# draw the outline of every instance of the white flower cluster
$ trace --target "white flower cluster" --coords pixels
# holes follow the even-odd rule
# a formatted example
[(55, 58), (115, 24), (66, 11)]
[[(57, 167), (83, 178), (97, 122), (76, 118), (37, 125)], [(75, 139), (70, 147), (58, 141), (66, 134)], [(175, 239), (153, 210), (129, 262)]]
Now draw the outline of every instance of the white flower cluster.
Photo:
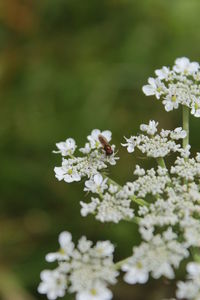
[[(162, 193), (156, 195), (157, 197), (156, 201), (152, 202), (148, 207), (140, 207), (138, 214), (142, 217), (140, 221), (140, 232), (144, 240), (148, 240), (150, 235), (152, 238), (152, 233), (158, 228), (166, 228), (166, 226), (179, 226), (179, 231), (184, 239), (184, 245), (187, 249), (192, 246), (196, 247), (200, 247), (200, 224), (199, 220), (200, 216), (200, 188), (199, 183), (200, 177), (197, 173), (192, 182), (191, 183), (189, 179), (187, 183), (183, 184), (183, 178), (182, 174), (175, 174), (175, 176), (171, 177), (171, 181), (167, 183), (165, 187), (161, 192)], [(188, 160), (185, 160), (185, 164), (187, 165)], [(151, 182), (150, 178), (148, 182)]]
[(161, 199), (157, 200), (154, 204), (151, 204), (149, 208), (144, 209), (140, 209), (140, 215), (144, 215), (140, 223), (140, 232), (144, 240), (148, 240), (150, 234), (155, 231), (157, 227), (163, 228), (167, 226), (176, 226), (183, 239), (185, 248), (194, 247), (200, 247), (200, 225), (199, 221), (200, 215), (200, 190), (193, 186), (189, 187), (188, 193), (184, 192), (181, 194), (172, 196), (165, 200)]
[(105, 131), (101, 132), (99, 129), (94, 129), (91, 134), (87, 138), (89, 142), (86, 143), (84, 148), (80, 148), (79, 151), (85, 156), (78, 157), (74, 155), (75, 151), (77, 147), (75, 140), (69, 137), (65, 142), (61, 142), (56, 144), (58, 151), (54, 151), (54, 153), (60, 153), (62, 156), (62, 166), (54, 168), (56, 178), (60, 181), (61, 179), (68, 183), (76, 181), (80, 181), (84, 176), (89, 178), (94, 175), (100, 170), (107, 168), (107, 164), (115, 165), (118, 157), (116, 157), (114, 152), (115, 148), (115, 145), (112, 145), (113, 154), (107, 156), (106, 153), (103, 149), (99, 139), (100, 134), (106, 138), (109, 143), (112, 135), (110, 131)]
[[(133, 248), (133, 254), (122, 267), (122, 270), (126, 272), (125, 277), (125, 281), (131, 284), (140, 283), (144, 283), (148, 280), (150, 272), (153, 278), (157, 278), (164, 276), (170, 279), (174, 278), (174, 268), (178, 268), (181, 261), (189, 255), (189, 250), (193, 247), (200, 247), (200, 183), (200, 153), (196, 154), (195, 158), (190, 158), (189, 146), (185, 151), (181, 148), (179, 152), (183, 157), (177, 157), (174, 163), (169, 170), (160, 166), (156, 169), (145, 170), (137, 165), (134, 174), (139, 177), (135, 181), (127, 183), (124, 187), (128, 195), (132, 195), (150, 200), (149, 205), (145, 206), (140, 206), (138, 213), (141, 218), (139, 221), (139, 231), (144, 242), (137, 247)], [(199, 299), (199, 293), (197, 298), (188, 298), (195, 300)], [(188, 295), (186, 292), (181, 299)], [(168, 240), (171, 245), (168, 247)]]
[[(186, 57), (177, 59), (172, 69), (165, 67), (155, 71), (157, 77), (148, 79), (149, 84), (142, 88), (146, 95), (155, 95), (157, 99), (161, 99), (167, 112), (183, 105), (183, 128), (179, 127), (173, 130), (162, 130), (158, 132), (158, 122), (151, 120), (146, 124), (140, 124), (141, 134), (126, 138), (126, 143), (121, 145), (126, 146), (129, 153), (134, 152), (136, 148), (148, 157), (154, 157), (159, 166), (146, 170), (138, 165), (135, 166), (134, 179), (127, 182), (122, 186), (107, 177), (103, 171), (109, 165), (115, 165), (117, 159), (114, 145), (110, 145), (111, 137), (111, 132), (107, 130), (102, 132), (95, 128), (87, 138), (87, 142), (83, 148), (79, 148), (80, 156), (74, 156), (77, 149), (76, 142), (71, 138), (56, 144), (58, 150), (53, 152), (61, 154), (62, 158), (62, 165), (55, 168), (56, 177), (69, 183), (85, 178), (84, 191), (92, 195), (89, 202), (81, 201), (81, 215), (84, 217), (90, 214), (94, 215), (96, 219), (102, 222), (112, 222), (117, 223), (122, 220), (136, 222), (141, 236), (141, 244), (133, 248), (133, 255), (115, 264), (113, 262), (113, 256), (114, 246), (108, 241), (98, 242), (92, 247), (92, 242), (83, 237), (79, 241), (76, 249), (69, 232), (62, 232), (59, 237), (60, 248), (58, 252), (48, 254), (45, 259), (49, 262), (58, 261), (58, 267), (54, 270), (44, 270), (41, 274), (41, 282), (38, 288), (39, 293), (46, 294), (49, 300), (64, 296), (66, 292), (76, 293), (76, 300), (112, 300), (112, 292), (108, 289), (109, 285), (115, 284), (119, 269), (125, 272), (124, 279), (128, 284), (147, 283), (150, 276), (157, 279), (163, 276), (169, 279), (175, 279), (175, 270), (185, 258), (191, 261), (187, 264), (188, 280), (178, 282), (176, 295), (178, 299), (200, 300), (200, 254), (194, 257), (193, 253), (199, 253), (200, 237), (200, 152), (193, 157), (190, 156), (188, 107), (194, 116), (200, 117), (200, 68), (198, 63), (190, 62)], [(176, 159), (173, 155), (169, 167), (163, 159), (171, 153), (176, 153)], [(176, 141), (183, 140), (183, 146)], [(140, 206), (133, 209), (133, 204)], [(197, 262), (193, 262), (198, 257)]]
[(133, 256), (128, 259), (122, 266), (122, 270), (126, 272), (124, 279), (127, 283), (133, 284), (138, 283), (146, 283), (149, 277), (149, 273), (151, 273), (152, 277), (156, 279), (160, 278), (161, 276), (165, 276), (166, 278), (173, 279), (174, 277), (174, 272), (173, 267), (177, 268), (183, 258), (187, 257), (189, 253), (177, 240), (177, 236), (170, 227), (169, 229), (162, 234), (163, 235), (158, 234), (153, 236), (148, 242), (144, 242), (140, 244), (140, 246), (133, 248)]
[(114, 246), (108, 241), (98, 242), (92, 248), (92, 242), (88, 240), (83, 236), (78, 242), (77, 248), (75, 248), (70, 232), (62, 232), (59, 236), (59, 240), (60, 248), (58, 252), (50, 253), (46, 256), (46, 261), (51, 262), (58, 261), (58, 267), (54, 270), (45, 270), (41, 272), (41, 282), (37, 290), (42, 294), (46, 294), (49, 300), (53, 300), (59, 297), (63, 297), (67, 291), (70, 293), (76, 293), (76, 300), (108, 300), (112, 299), (112, 292), (107, 287), (107, 285), (115, 284), (118, 273), (113, 262), (113, 256)]
[[(138, 213), (141, 218), (139, 222), (139, 231), (144, 241), (139, 247), (133, 248), (133, 254), (123, 266), (122, 270), (126, 272), (125, 281), (132, 284), (139, 283), (144, 283), (148, 280), (150, 272), (153, 278), (157, 278), (164, 276), (170, 279), (174, 278), (174, 273), (173, 268), (178, 268), (181, 261), (189, 255), (189, 247), (200, 247), (200, 188), (198, 184), (190, 181), (187, 185), (182, 183), (182, 176), (176, 175), (170, 179), (169, 174), (165, 168), (158, 167), (157, 174), (155, 170), (151, 169), (146, 172), (137, 165), (135, 173), (140, 177), (135, 181), (127, 184), (131, 195), (138, 188), (139, 194), (135, 195), (147, 198), (148, 193), (156, 199), (147, 206), (140, 206)], [(195, 180), (199, 182), (200, 177), (196, 176)], [(162, 233), (157, 235), (157, 230)], [(144, 191), (142, 190), (143, 185)]]
[(194, 181), (195, 177), (200, 177), (200, 153), (197, 153), (196, 158), (189, 158), (186, 160), (182, 157), (178, 157), (176, 161), (175, 160), (175, 165), (171, 167), (171, 174), (175, 174), (182, 178), (186, 179), (188, 181)]
[(148, 81), (148, 85), (143, 86), (143, 92), (148, 96), (155, 95), (157, 99), (161, 99), (166, 111), (170, 111), (179, 107), (179, 105), (185, 105), (191, 109), (191, 113), (196, 117), (200, 117), (200, 65), (196, 62), (190, 62), (188, 58), (183, 57), (175, 60), (175, 63), (172, 69), (164, 66), (163, 68), (155, 71), (156, 78), (149, 77)]
[(170, 179), (167, 168), (163, 168), (159, 166), (158, 166), (157, 170), (151, 169), (146, 171), (142, 169), (137, 165), (134, 174), (137, 175), (139, 174), (139, 178), (132, 182), (128, 182), (124, 187), (124, 192), (125, 192), (130, 196), (136, 195), (135, 196), (144, 198), (149, 194), (153, 195), (154, 196), (161, 194), (165, 191), (165, 187), (170, 183)]
[(178, 287), (176, 294), (179, 299), (185, 299), (199, 300), (200, 298), (200, 263), (195, 262), (191, 262), (187, 264), (188, 280), (185, 282), (180, 281), (177, 285)]
[(121, 220), (125, 219), (125, 220), (133, 218), (134, 214), (133, 210), (130, 206), (131, 202), (127, 193), (124, 193), (121, 187), (113, 183), (109, 183), (107, 179), (103, 179), (102, 174), (97, 174), (89, 180), (85, 182), (85, 186), (84, 190), (90, 192), (95, 193), (100, 197), (92, 197), (90, 203), (80, 202), (81, 206), (81, 215), (85, 217), (89, 214), (95, 214), (96, 219), (102, 222), (112, 222), (117, 223)]
[(141, 134), (136, 136), (132, 136), (129, 138), (125, 138), (127, 143), (121, 145), (126, 146), (129, 153), (135, 152), (134, 151), (137, 147), (141, 152), (149, 157), (159, 158), (167, 156), (171, 152), (175, 152), (180, 151), (181, 146), (174, 141), (180, 139), (184, 139), (186, 136), (186, 131), (179, 127), (172, 131), (162, 129), (158, 135), (157, 128), (158, 122), (153, 121), (149, 121), (149, 125), (143, 124), (140, 126), (140, 130), (147, 133), (147, 135)]

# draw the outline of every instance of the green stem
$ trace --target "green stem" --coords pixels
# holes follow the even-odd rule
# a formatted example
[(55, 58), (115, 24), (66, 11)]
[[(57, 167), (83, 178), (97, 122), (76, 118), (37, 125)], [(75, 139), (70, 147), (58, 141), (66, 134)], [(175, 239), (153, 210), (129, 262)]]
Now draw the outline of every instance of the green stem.
[(146, 201), (140, 198), (138, 198), (135, 196), (130, 196), (130, 199), (134, 202), (141, 206), (149, 206), (149, 203)]
[(162, 157), (158, 157), (156, 160), (159, 166), (163, 168), (166, 168), (166, 165), (164, 159)]
[(199, 249), (195, 248), (193, 248), (190, 250), (194, 260), (195, 261), (199, 263), (200, 263), (200, 256)]
[(109, 179), (106, 181), (110, 184), (117, 185), (121, 190), (122, 188), (122, 186), (110, 178), (104, 175), (103, 174), (104, 178), (105, 178)]
[(121, 269), (122, 265), (126, 263), (129, 259), (130, 257), (127, 258), (122, 260), (116, 263), (115, 262), (115, 267), (117, 270)]
[(187, 106), (183, 106), (182, 114), (183, 130), (185, 130), (187, 134), (185, 138), (183, 140), (183, 148), (187, 148), (186, 147), (189, 143), (189, 108)]
[(136, 217), (134, 217), (131, 219), (127, 219), (125, 220), (133, 223), (139, 225), (140, 222), (142, 218), (138, 217), (134, 216)]

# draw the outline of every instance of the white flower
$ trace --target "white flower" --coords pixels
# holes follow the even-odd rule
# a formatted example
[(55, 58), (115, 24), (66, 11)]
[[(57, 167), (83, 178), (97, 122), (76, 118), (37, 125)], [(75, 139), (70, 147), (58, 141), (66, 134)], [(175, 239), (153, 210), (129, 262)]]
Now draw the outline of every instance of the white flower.
[(91, 200), (93, 200), (89, 203), (84, 203), (82, 200), (80, 203), (82, 208), (81, 209), (81, 214), (84, 218), (85, 217), (89, 214), (93, 214), (95, 211), (97, 207), (100, 202), (98, 198), (93, 198), (92, 196)]
[[(48, 299), (51, 300), (64, 296), (66, 288), (71, 293), (76, 293), (76, 299), (108, 300), (112, 298), (112, 292), (107, 289), (107, 285), (115, 284), (118, 273), (113, 262), (113, 255), (114, 247), (110, 241), (98, 241), (92, 248), (92, 242), (83, 236), (79, 239), (77, 248), (74, 249), (74, 245), (71, 240), (71, 234), (68, 232), (64, 232), (60, 234), (59, 239), (60, 244), (65, 253), (61, 258), (57, 257), (59, 265), (58, 268), (52, 271), (46, 270), (41, 273), (41, 282), (38, 288), (38, 291), (43, 294), (47, 294)], [(51, 258), (50, 261), (54, 261)]]
[(189, 279), (185, 282), (178, 282), (177, 287), (178, 288), (176, 294), (178, 298), (183, 299), (183, 298), (192, 299), (198, 300), (200, 297), (200, 264), (197, 262), (191, 262), (187, 264), (187, 268), (186, 268), (188, 273), (187, 278)]
[[(200, 225), (199, 220), (195, 219), (190, 216), (188, 216), (183, 219), (184, 220), (180, 220), (180, 225), (183, 230), (184, 234), (184, 237), (186, 241), (187, 246), (190, 247), (188, 246), (200, 247), (200, 238), (199, 240), (200, 234)], [(188, 205), (188, 209), (192, 210), (192, 207)]]
[(76, 181), (80, 181), (81, 179), (81, 177), (76, 169), (71, 165), (66, 164), (68, 163), (63, 163), (62, 167), (56, 167), (54, 168), (55, 176), (59, 181), (64, 180), (65, 182), (70, 183)]
[[(116, 157), (115, 145), (111, 145), (113, 153), (111, 155), (107, 155), (106, 151), (100, 151), (100, 148), (104, 149), (103, 148), (99, 140), (99, 134), (101, 134), (110, 142), (112, 133), (108, 130), (101, 132), (96, 128), (88, 137), (89, 143), (86, 143), (84, 148), (78, 149), (85, 155), (82, 157), (74, 157), (72, 154), (76, 147), (75, 142), (72, 138), (67, 139), (65, 143), (64, 142), (58, 143), (59, 151), (57, 151), (61, 153), (70, 156), (66, 159), (62, 158), (62, 166), (54, 168), (56, 178), (60, 181), (61, 179), (68, 183), (79, 181), (85, 176), (90, 178), (97, 174), (101, 170), (107, 168), (107, 164), (114, 165), (119, 158), (120, 157)], [(105, 181), (104, 183), (104, 189), (105, 187)]]
[(113, 145), (111, 146), (113, 153), (114, 154), (108, 155), (107, 155), (105, 151), (103, 151), (102, 155), (103, 157), (103, 161), (104, 159), (105, 163), (107, 163), (111, 165), (116, 165), (116, 161), (119, 160), (119, 157), (115, 156), (116, 154), (115, 149), (115, 145)]
[(139, 206), (138, 214), (139, 216), (143, 216), (147, 214), (149, 212), (149, 208), (146, 206)]
[(188, 252), (184, 245), (177, 241), (177, 236), (173, 235), (169, 232), (163, 236), (158, 234), (153, 236), (153, 238), (147, 242), (143, 242), (140, 246), (133, 248), (133, 255), (126, 261), (122, 267), (123, 271), (127, 272), (124, 278), (126, 282), (134, 284), (138, 282), (145, 283), (148, 279), (148, 274), (151, 272), (153, 278), (157, 279), (164, 276), (170, 279), (174, 278), (174, 272), (172, 267), (178, 267), (182, 259), (188, 256)]
[(117, 223), (121, 220), (126, 219), (132, 219), (134, 215), (133, 209), (131, 208), (130, 207), (131, 200), (127, 198), (126, 194), (123, 195), (123, 192), (118, 192), (118, 193), (114, 195), (110, 195), (109, 193), (106, 193), (103, 197), (102, 201), (97, 205), (96, 212), (96, 219), (102, 222), (112, 222)]
[(199, 67), (199, 64), (196, 62), (190, 62), (190, 60), (188, 58), (184, 57), (180, 58), (177, 58), (175, 61), (175, 66), (173, 68), (174, 71), (178, 73), (188, 74), (192, 74), (198, 71)]
[[(166, 200), (160, 199), (158, 199), (155, 203), (151, 204), (148, 210), (140, 209), (140, 213), (143, 217), (143, 218), (140, 222), (140, 226), (144, 226), (146, 228), (151, 228), (157, 226), (162, 227), (167, 225), (171, 225), (171, 226), (175, 225), (178, 221), (178, 217), (176, 212), (175, 211), (176, 207), (174, 203), (171, 201), (174, 201), (174, 197), (173, 200), (170, 198)], [(145, 239), (145, 235), (143, 238)], [(180, 201), (179, 197), (178, 200)], [(143, 234), (143, 232), (140, 233)]]
[(177, 237), (177, 234), (174, 233), (171, 227), (170, 227), (163, 233), (163, 237), (165, 241), (169, 241), (174, 239), (174, 241)]
[(94, 248), (94, 253), (95, 257), (96, 255), (102, 257), (110, 256), (114, 252), (114, 248), (113, 244), (109, 241), (104, 241), (102, 242), (97, 242), (96, 246)]
[(196, 161), (199, 162), (200, 162), (200, 153), (198, 151), (196, 154)]
[(191, 147), (192, 146), (188, 145), (184, 148), (181, 148), (177, 151), (180, 153), (181, 157), (185, 158), (189, 158), (190, 154), (190, 151)]
[[(39, 292), (45, 294), (51, 300), (65, 295), (66, 288), (70, 293), (76, 293), (76, 300), (108, 300), (112, 299), (112, 292), (106, 287), (111, 284), (115, 284), (119, 265), (125, 273), (124, 277), (125, 281), (131, 284), (147, 282), (150, 276), (157, 279), (163, 276), (170, 279), (175, 278), (175, 269), (179, 267), (181, 261), (189, 256), (191, 249), (200, 248), (200, 152), (194, 158), (190, 158), (190, 144), (183, 148), (177, 140), (186, 138), (186, 131), (179, 127), (172, 130), (157, 130), (158, 122), (150, 120), (148, 124), (140, 124), (141, 134), (124, 139), (127, 141), (123, 144), (131, 154), (136, 148), (148, 157), (154, 157), (161, 166), (145, 170), (136, 164), (134, 174), (134, 180), (120, 186), (111, 179), (106, 178), (99, 173), (109, 165), (115, 165), (117, 159), (115, 149), (115, 145), (111, 145), (112, 154), (106, 153), (100, 134), (110, 143), (112, 133), (107, 130), (102, 132), (98, 129), (94, 129), (88, 137), (85, 146), (79, 149), (82, 155), (75, 158), (74, 153), (77, 147), (75, 141), (71, 138), (56, 144), (59, 151), (53, 151), (67, 157), (62, 159), (62, 166), (54, 168), (56, 177), (67, 182), (79, 181), (86, 176), (84, 190), (97, 194), (97, 198), (91, 197), (89, 204), (81, 201), (81, 215), (86, 216), (91, 213), (99, 221), (117, 223), (122, 220), (137, 222), (142, 241), (139, 246), (135, 246), (131, 257), (114, 264), (113, 259), (114, 245), (108, 241), (98, 241), (95, 245), (83, 235), (75, 249), (70, 232), (64, 232), (60, 234), (59, 239), (60, 249), (56, 252), (47, 254), (46, 259), (49, 262), (57, 261), (58, 267), (52, 271), (46, 270), (40, 274), (42, 281), (38, 288)], [(154, 95), (157, 99), (161, 99), (166, 111), (177, 109), (182, 104), (196, 117), (200, 117), (200, 70), (198, 63), (190, 62), (188, 58), (183, 57), (176, 60), (172, 69), (165, 67), (155, 71), (157, 78), (148, 78), (148, 85), (143, 86), (143, 91), (147, 96)], [(187, 277), (185, 282), (178, 282), (176, 297), (181, 299), (200, 300), (200, 262), (190, 262), (187, 266)], [(160, 163), (162, 157), (167, 156), (173, 152), (178, 152), (178, 155), (168, 170), (164, 163)], [(131, 207), (138, 206), (136, 210)], [(133, 219), (135, 211), (137, 215)]]
[(106, 288), (103, 284), (98, 284), (100, 283), (96, 284), (91, 288), (91, 289), (78, 292), (76, 298), (76, 300), (108, 300), (112, 299), (112, 292)]
[(199, 263), (191, 262), (187, 264), (187, 268), (186, 268), (190, 278), (195, 278), (199, 277), (200, 280), (200, 265)]
[(145, 174), (145, 170), (138, 165), (137, 164), (134, 172), (134, 175), (140, 176), (144, 176)]
[(99, 136), (100, 134), (105, 137), (108, 142), (112, 141), (111, 140), (112, 135), (111, 131), (107, 130), (101, 132), (99, 129), (94, 129), (93, 131), (92, 129), (91, 136), (90, 134), (87, 138), (90, 143), (91, 149), (95, 149), (101, 147), (101, 144), (99, 140)]
[(144, 94), (148, 96), (155, 95), (157, 99), (160, 99), (161, 96), (164, 92), (164, 86), (162, 82), (157, 78), (155, 79), (151, 77), (148, 80), (148, 85), (143, 86), (142, 91), (143, 89)]
[[(182, 299), (193, 299), (197, 300), (200, 298), (194, 298), (197, 296), (199, 289), (198, 285), (191, 281), (187, 281), (189, 282), (178, 282), (177, 286), (178, 288), (176, 294), (177, 298)], [(199, 295), (200, 297), (200, 294)]]
[(114, 194), (117, 193), (118, 189), (118, 186), (113, 184), (110, 184), (109, 187), (109, 192), (110, 194)]
[(85, 236), (82, 236), (79, 240), (77, 248), (83, 253), (88, 252), (88, 251), (91, 247), (92, 246), (92, 242), (88, 240), (87, 240)]
[(94, 175), (91, 179), (85, 182), (85, 186), (84, 191), (91, 191), (93, 193), (103, 193), (108, 187), (107, 183), (106, 185), (107, 179), (106, 177), (104, 180), (102, 175), (98, 173), (99, 174)]
[(139, 178), (133, 182), (128, 182), (124, 187), (124, 192), (131, 196), (135, 195), (140, 198), (140, 197), (144, 198), (148, 194), (156, 195), (161, 194), (165, 191), (166, 184), (167, 185), (170, 181), (170, 179), (167, 173), (166, 174), (166, 169), (162, 168), (165, 170), (162, 172), (160, 172), (160, 168), (158, 168), (159, 175), (155, 173), (157, 172), (152, 168), (152, 169), (146, 171), (146, 173), (139, 175)]
[(162, 129), (161, 128), (160, 135), (162, 138), (167, 138), (169, 136), (171, 131), (170, 130), (166, 130)]
[(93, 150), (89, 155), (82, 157), (77, 157), (65, 159), (62, 160), (62, 164), (61, 167), (55, 167), (54, 169), (56, 178), (60, 181), (60, 180), (64, 180), (65, 182), (70, 183), (76, 181), (80, 181), (83, 177), (87, 176), (89, 178), (93, 177), (95, 175), (101, 170), (107, 168), (107, 164), (115, 165), (117, 160), (120, 159), (114, 155), (116, 154), (114, 153), (108, 157), (106, 154), (107, 153), (103, 153), (97, 150)]
[(150, 227), (148, 228), (140, 226), (139, 231), (142, 237), (145, 241), (150, 241), (153, 237), (154, 227)]
[(125, 137), (125, 139), (127, 143), (123, 144), (121, 144), (122, 146), (127, 147), (127, 151), (130, 153), (134, 152), (135, 148), (135, 147), (139, 145), (141, 140), (140, 137), (135, 136), (131, 136), (131, 138), (129, 138), (129, 139)]
[(181, 128), (183, 127), (179, 127), (177, 128), (173, 131), (171, 131), (170, 136), (172, 139), (176, 140), (180, 139), (184, 139), (187, 135), (186, 131)]
[(195, 116), (196, 117), (200, 117), (200, 99), (194, 99), (194, 100), (191, 105), (191, 114)]
[(143, 92), (148, 96), (155, 95), (157, 99), (161, 99), (166, 111), (168, 112), (178, 108), (180, 104), (186, 106), (191, 109), (191, 113), (196, 117), (200, 117), (200, 85), (199, 87), (200, 75), (199, 64), (196, 62), (190, 62), (188, 58), (184, 57), (176, 59), (176, 60), (172, 70), (169, 68), (164, 66), (163, 68), (155, 71), (157, 78), (148, 78), (149, 85), (145, 85), (143, 88)]
[(178, 108), (180, 103), (179, 99), (176, 94), (177, 93), (173, 92), (170, 91), (165, 97), (163, 101), (161, 102), (164, 104), (166, 112), (167, 111), (168, 112)]
[(73, 138), (69, 138), (64, 142), (62, 142), (56, 143), (56, 145), (59, 150), (57, 151), (52, 151), (55, 153), (61, 153), (62, 156), (69, 156), (73, 155), (73, 154), (75, 151), (77, 147), (75, 140)]
[[(159, 157), (164, 157), (170, 153), (171, 152), (175, 152), (179, 151), (181, 145), (177, 144), (176, 144), (174, 140), (170, 140), (169, 135), (172, 132), (168, 130), (162, 130), (159, 134), (155, 134), (155, 132), (158, 123), (154, 121), (150, 121), (148, 125), (142, 124), (141, 127), (142, 130), (148, 131), (156, 135), (152, 135), (148, 136), (142, 134), (138, 136), (132, 136), (128, 139), (129, 138), (125, 138), (127, 142), (127, 143), (121, 145), (127, 147), (128, 152), (130, 153), (134, 151), (136, 147), (143, 153), (150, 157), (158, 158)], [(179, 128), (177, 131), (173, 132), (173, 136), (177, 138), (177, 136), (181, 136), (181, 137), (185, 135), (186, 134), (182, 131), (179, 132)]]
[(170, 69), (168, 67), (164, 66), (163, 65), (162, 69), (159, 69), (155, 71), (155, 73), (161, 81), (162, 80), (164, 79), (167, 80), (169, 76), (170, 72)]
[(163, 176), (167, 175), (168, 171), (168, 169), (160, 166), (159, 165), (157, 169), (157, 173), (159, 176)]
[(143, 266), (141, 262), (139, 262), (134, 266), (130, 266), (129, 264), (125, 264), (122, 266), (122, 270), (126, 273), (124, 277), (125, 282), (129, 283), (130, 284), (134, 284), (138, 283), (143, 284), (147, 282), (149, 278), (149, 273), (147, 269), (145, 268), (143, 268)]
[(50, 300), (54, 300), (58, 297), (62, 297), (65, 295), (65, 291), (67, 287), (67, 280), (66, 276), (62, 274), (57, 270), (49, 271), (51, 270), (45, 270), (41, 272), (41, 278), (42, 282), (39, 284), (38, 288), (38, 292), (42, 294), (47, 294), (47, 298)]
[(60, 247), (59, 251), (54, 253), (50, 253), (46, 255), (46, 259), (48, 262), (52, 262), (56, 260), (60, 261), (67, 260), (68, 260), (73, 251), (74, 247), (74, 245), (72, 241), (72, 237), (70, 233), (66, 231), (63, 231), (59, 236), (59, 241)]
[(79, 151), (83, 153), (84, 154), (89, 154), (91, 150), (90, 143), (86, 143), (84, 147), (79, 149)]
[(69, 276), (69, 280), (71, 283), (70, 290), (68, 291), (73, 292), (79, 293), (83, 291), (87, 291), (93, 288), (96, 282), (98, 284), (102, 284), (105, 286), (109, 284), (116, 284), (116, 277), (118, 273), (115, 269), (113, 264), (111, 258), (106, 258), (102, 259), (90, 256), (90, 253), (87, 253), (77, 259), (73, 259), (72, 264), (72, 268), (71, 273)]
[(193, 181), (196, 176), (200, 177), (200, 163), (198, 162), (193, 158), (186, 160), (182, 157), (178, 157), (175, 162), (175, 165), (171, 167), (171, 174), (177, 174), (179, 177), (184, 178), (188, 181)]
[(146, 132), (148, 133), (146, 134), (153, 135), (157, 132), (157, 130), (158, 122), (155, 122), (153, 119), (152, 121), (150, 120), (148, 125), (144, 124), (141, 124), (140, 126), (140, 130)]

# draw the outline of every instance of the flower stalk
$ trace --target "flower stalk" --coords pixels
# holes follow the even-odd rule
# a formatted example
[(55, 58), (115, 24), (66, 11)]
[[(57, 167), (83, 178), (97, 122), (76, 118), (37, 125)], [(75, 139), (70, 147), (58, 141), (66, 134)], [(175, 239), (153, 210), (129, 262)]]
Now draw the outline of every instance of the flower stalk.
[(159, 157), (156, 159), (159, 166), (163, 168), (166, 168), (166, 165), (164, 159), (161, 157)]
[(115, 262), (115, 266), (116, 270), (120, 270), (121, 268), (131, 257), (128, 257), (124, 259), (116, 263)]
[(146, 201), (140, 198), (138, 198), (135, 196), (131, 196), (130, 199), (134, 202), (141, 206), (149, 206), (149, 203)]
[(184, 105), (183, 104), (182, 111), (182, 118), (183, 126), (183, 130), (185, 130), (187, 134), (185, 138), (183, 140), (183, 148), (186, 148), (189, 143), (189, 108)]

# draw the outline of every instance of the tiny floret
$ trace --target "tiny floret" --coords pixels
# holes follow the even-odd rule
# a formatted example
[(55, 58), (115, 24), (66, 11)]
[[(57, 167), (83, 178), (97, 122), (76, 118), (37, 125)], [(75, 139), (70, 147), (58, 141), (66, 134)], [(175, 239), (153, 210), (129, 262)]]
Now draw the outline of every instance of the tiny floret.
[(58, 149), (58, 151), (52, 151), (55, 153), (59, 153), (63, 156), (69, 156), (73, 155), (77, 147), (75, 140), (73, 138), (69, 138), (64, 142), (62, 142), (56, 143), (56, 145)]

